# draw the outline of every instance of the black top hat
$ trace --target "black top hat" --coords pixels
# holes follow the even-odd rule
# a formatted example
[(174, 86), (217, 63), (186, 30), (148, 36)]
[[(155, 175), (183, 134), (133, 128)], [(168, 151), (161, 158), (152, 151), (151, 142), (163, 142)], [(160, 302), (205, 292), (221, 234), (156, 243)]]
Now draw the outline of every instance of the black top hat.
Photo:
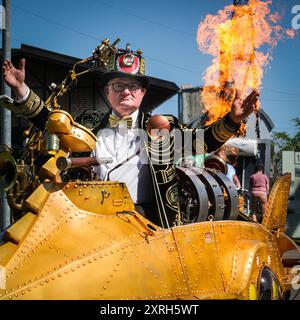
[(145, 75), (145, 61), (142, 56), (142, 52), (139, 48), (137, 51), (130, 50), (130, 45), (126, 44), (126, 49), (118, 49), (115, 54), (111, 55), (107, 64), (106, 72), (101, 72), (100, 77), (100, 86), (104, 87), (108, 82), (110, 80), (114, 78), (133, 78), (141, 82), (142, 86), (148, 90), (145, 95), (141, 107), (142, 111), (149, 112), (179, 92), (179, 88), (175, 83)]

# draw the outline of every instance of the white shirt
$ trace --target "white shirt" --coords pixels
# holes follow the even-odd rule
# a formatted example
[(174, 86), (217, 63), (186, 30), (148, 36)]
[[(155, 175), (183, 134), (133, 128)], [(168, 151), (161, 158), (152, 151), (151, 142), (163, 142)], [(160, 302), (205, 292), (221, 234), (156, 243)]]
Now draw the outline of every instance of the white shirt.
[[(110, 157), (113, 159), (113, 163), (104, 164), (94, 167), (99, 178), (104, 181), (106, 180), (115, 181), (126, 183), (128, 189), (134, 203), (139, 204), (152, 202), (153, 196), (153, 192), (149, 167), (149, 165), (144, 163), (143, 162), (139, 152), (141, 152), (140, 133), (138, 126), (138, 109), (131, 115), (133, 122), (132, 128), (128, 129), (121, 124), (120, 124), (115, 128), (107, 128), (100, 130), (97, 134), (96, 148), (94, 153), (99, 163), (99, 159), (103, 157)], [(114, 111), (112, 114), (115, 115)]]

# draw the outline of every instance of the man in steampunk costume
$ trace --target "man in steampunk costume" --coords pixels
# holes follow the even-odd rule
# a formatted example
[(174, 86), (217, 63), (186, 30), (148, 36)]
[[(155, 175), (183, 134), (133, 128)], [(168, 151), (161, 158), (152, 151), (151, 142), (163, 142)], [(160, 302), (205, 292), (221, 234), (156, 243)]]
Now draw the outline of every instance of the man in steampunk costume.
[[(151, 115), (144, 112), (140, 108), (144, 99), (151, 94), (151, 78), (145, 75), (144, 60), (141, 55), (141, 51), (134, 52), (128, 47), (124, 50), (119, 49), (110, 59), (107, 70), (101, 77), (104, 92), (111, 109), (93, 130), (97, 137), (97, 142), (94, 154), (98, 159), (102, 157), (112, 157), (112, 163), (101, 165), (95, 168), (100, 180), (113, 180), (126, 183), (137, 210), (151, 220), (164, 227), (169, 227), (180, 222), (180, 212), (175, 167), (175, 149), (174, 136), (170, 135), (171, 143), (164, 145), (164, 141), (152, 144), (151, 134), (147, 131), (148, 139), (143, 139), (136, 133), (136, 129), (146, 129)], [(15, 102), (10, 108), (13, 112), (26, 117), (37, 127), (43, 131), (49, 111), (42, 100), (25, 84), (25, 60), (22, 59), (17, 70), (10, 61), (4, 61), (3, 70), (5, 81), (13, 90), (15, 94)], [(206, 153), (217, 149), (238, 131), (242, 121), (253, 112), (258, 98), (258, 93), (254, 91), (243, 101), (237, 93), (229, 113), (211, 125), (204, 128), (204, 149)], [(189, 130), (182, 126), (174, 116), (169, 115), (162, 119), (167, 119), (170, 133), (178, 129), (182, 132)], [(160, 153), (164, 148), (168, 148), (169, 161), (153, 161), (160, 159)], [(197, 129), (192, 130), (194, 153), (198, 144), (196, 137)], [(147, 164), (142, 161), (142, 150), (146, 150)]]

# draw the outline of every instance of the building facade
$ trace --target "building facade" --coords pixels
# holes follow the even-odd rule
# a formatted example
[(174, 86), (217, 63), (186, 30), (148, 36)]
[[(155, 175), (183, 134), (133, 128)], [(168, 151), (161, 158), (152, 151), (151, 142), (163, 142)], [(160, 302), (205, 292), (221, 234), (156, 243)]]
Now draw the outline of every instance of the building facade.
[(289, 197), (288, 216), (287, 230), (287, 234), (288, 234), (294, 238), (300, 239), (300, 152), (288, 151), (282, 151), (282, 174), (289, 172), (291, 173), (291, 185)]

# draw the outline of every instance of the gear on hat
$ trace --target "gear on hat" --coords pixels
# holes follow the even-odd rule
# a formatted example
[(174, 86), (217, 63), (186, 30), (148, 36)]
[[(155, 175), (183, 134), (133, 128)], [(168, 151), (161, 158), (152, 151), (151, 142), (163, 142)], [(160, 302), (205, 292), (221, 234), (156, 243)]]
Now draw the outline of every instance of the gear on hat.
[(142, 52), (139, 48), (137, 51), (130, 50), (130, 44), (126, 44), (126, 49), (120, 49), (114, 54), (110, 56), (107, 66), (107, 72), (105, 72), (104, 77), (105, 85), (110, 80), (114, 78), (132, 78), (137, 80), (141, 83), (144, 88), (147, 88), (149, 84), (149, 78), (145, 74), (145, 65), (144, 58), (141, 56)]

